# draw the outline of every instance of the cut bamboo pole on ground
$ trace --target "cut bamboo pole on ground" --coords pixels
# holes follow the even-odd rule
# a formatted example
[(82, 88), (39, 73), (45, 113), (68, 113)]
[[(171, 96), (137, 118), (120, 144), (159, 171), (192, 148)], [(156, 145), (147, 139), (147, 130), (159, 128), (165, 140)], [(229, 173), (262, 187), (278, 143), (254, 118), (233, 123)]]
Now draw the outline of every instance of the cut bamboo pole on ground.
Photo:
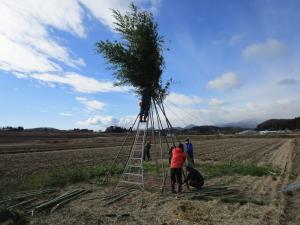
[(0, 201), (0, 205), (5, 203), (21, 200), (32, 197), (35, 197), (39, 195), (52, 193), (58, 190), (54, 189), (47, 189), (49, 190), (44, 190), (31, 192), (21, 195), (17, 195), (18, 193), (17, 194), (16, 192), (16, 196), (11, 196), (8, 198), (4, 200)]
[(130, 192), (126, 193), (125, 193), (118, 196), (109, 201), (104, 204), (103, 205), (103, 206), (107, 206), (119, 200), (120, 200), (129, 194)]
[(26, 200), (11, 206), (10, 206), (6, 208), (10, 210), (11, 209), (12, 209), (22, 206), (24, 206), (36, 200), (36, 198), (31, 198), (33, 199)]
[(85, 190), (77, 194), (72, 196), (72, 197), (66, 199), (57, 204), (51, 209), (50, 213), (51, 213), (58, 209), (59, 208), (60, 208), (71, 201), (79, 197), (84, 194), (86, 194), (92, 191), (90, 190)]
[(31, 214), (33, 215), (35, 211), (40, 211), (48, 209), (54, 206), (54, 207), (53, 211), (69, 202), (83, 194), (90, 192), (90, 190), (85, 190), (77, 189), (79, 190), (69, 191), (53, 199), (47, 201), (35, 207), (31, 210)]

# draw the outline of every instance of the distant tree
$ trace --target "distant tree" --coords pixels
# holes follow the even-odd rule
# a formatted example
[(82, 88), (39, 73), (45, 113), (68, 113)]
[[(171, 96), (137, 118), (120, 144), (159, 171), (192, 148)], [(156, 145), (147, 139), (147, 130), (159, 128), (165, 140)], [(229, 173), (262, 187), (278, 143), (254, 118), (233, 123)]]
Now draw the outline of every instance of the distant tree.
[(96, 43), (96, 49), (98, 53), (103, 54), (104, 57), (111, 66), (109, 68), (114, 70), (114, 74), (117, 80), (116, 86), (132, 86), (137, 94), (141, 95), (145, 89), (148, 91), (153, 99), (162, 99), (167, 95), (167, 91), (170, 84), (169, 80), (164, 86), (161, 78), (165, 65), (163, 54), (163, 48), (164, 42), (163, 37), (158, 35), (158, 26), (150, 12), (144, 11), (139, 11), (133, 3), (130, 6), (130, 11), (123, 15), (118, 10), (112, 10), (113, 16), (116, 20), (115, 24), (115, 29), (121, 36), (121, 40), (112, 42), (107, 40), (105, 41), (100, 41)]
[(93, 130), (85, 129), (74, 128), (73, 131), (76, 132), (93, 132)]
[(19, 131), (24, 131), (24, 128), (21, 126), (20, 126), (16, 129)]
[(110, 133), (120, 133), (127, 132), (127, 129), (122, 127), (116, 126), (109, 126), (111, 127), (107, 127), (105, 131), (105, 132)]
[(10, 126), (7, 126), (6, 129), (8, 131), (13, 131), (14, 128)]
[(20, 126), (18, 127), (7, 126), (5, 127), (0, 128), (0, 130), (7, 131), (23, 131), (24, 129), (24, 128)]

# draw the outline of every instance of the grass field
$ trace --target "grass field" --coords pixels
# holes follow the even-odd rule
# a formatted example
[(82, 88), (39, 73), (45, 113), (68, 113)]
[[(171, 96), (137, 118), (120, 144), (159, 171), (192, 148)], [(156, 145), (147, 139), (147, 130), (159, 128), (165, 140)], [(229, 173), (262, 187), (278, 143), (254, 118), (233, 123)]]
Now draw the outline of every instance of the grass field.
[[(101, 181), (122, 143), (122, 135), (101, 136), (92, 134), (73, 135), (53, 134), (37, 134), (29, 136), (24, 135), (0, 134), (0, 189), (3, 197), (6, 193), (18, 190), (54, 187), (64, 190), (71, 188), (87, 187), (93, 190), (86, 198), (94, 199), (87, 201), (83, 198), (77, 199), (55, 213), (37, 215), (30, 220), (30, 224), (231, 224), (297, 224), (297, 219), (300, 212), (298, 193), (294, 193), (294, 197), (278, 192), (287, 185), (300, 179), (300, 138), (296, 136), (270, 137), (198, 136), (189, 136), (193, 143), (197, 167), (205, 177), (205, 186), (219, 185), (236, 186), (245, 197), (255, 200), (246, 204), (239, 204), (235, 202), (225, 202), (218, 198), (205, 201), (190, 200), (179, 198), (169, 193), (168, 189), (163, 196), (157, 190), (149, 189), (142, 193), (133, 193), (109, 207), (103, 207), (99, 197), (112, 188), (112, 184), (102, 185)], [(152, 145), (152, 161), (145, 164), (146, 179), (155, 177), (157, 172), (155, 159), (159, 157), (158, 146)], [(127, 143), (117, 164), (116, 174), (120, 174), (127, 155), (132, 138)], [(165, 153), (163, 158), (167, 159), (167, 146), (164, 145)], [(141, 195), (144, 202), (141, 208)], [(264, 204), (255, 204), (255, 202), (264, 202)], [(183, 195), (190, 191), (185, 189)], [(166, 184), (169, 188), (169, 178)], [(184, 136), (178, 138), (183, 140)], [(117, 216), (107, 216), (113, 214)]]

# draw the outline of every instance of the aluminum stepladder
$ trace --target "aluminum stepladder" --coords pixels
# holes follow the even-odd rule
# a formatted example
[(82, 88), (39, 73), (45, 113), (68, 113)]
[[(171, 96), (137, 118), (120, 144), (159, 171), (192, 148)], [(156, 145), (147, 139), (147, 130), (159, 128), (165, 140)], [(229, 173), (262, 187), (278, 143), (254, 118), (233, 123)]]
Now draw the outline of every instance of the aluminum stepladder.
[(127, 185), (133, 187), (137, 187), (143, 189), (144, 189), (144, 170), (143, 166), (144, 150), (148, 129), (148, 123), (149, 121), (148, 117), (146, 122), (139, 122), (137, 128), (135, 139), (125, 167), (123, 173), (120, 178), (117, 186), (121, 187)]

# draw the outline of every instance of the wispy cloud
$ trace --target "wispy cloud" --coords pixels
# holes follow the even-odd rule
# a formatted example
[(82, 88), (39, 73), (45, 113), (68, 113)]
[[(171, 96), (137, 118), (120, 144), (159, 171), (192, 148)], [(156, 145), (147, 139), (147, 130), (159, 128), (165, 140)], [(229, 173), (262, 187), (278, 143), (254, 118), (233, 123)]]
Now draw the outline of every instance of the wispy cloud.
[(99, 110), (103, 110), (105, 106), (105, 103), (104, 103), (100, 101), (94, 100), (90, 100), (86, 98), (82, 97), (76, 97), (76, 100), (80, 102), (81, 104), (85, 105), (86, 109), (89, 111)]
[(240, 86), (240, 80), (237, 74), (233, 72), (228, 72), (221, 75), (215, 79), (208, 82), (208, 87), (212, 89), (221, 90), (231, 89)]
[[(66, 0), (62, 1), (58, 0), (45, 1), (27, 0), (20, 1), (2, 0), (0, 4), (0, 70), (11, 72), (31, 73), (38, 72), (42, 73), (47, 72), (52, 72), (65, 71), (64, 66), (68, 66), (71, 70), (74, 67), (80, 67), (85, 65), (84, 60), (76, 55), (66, 46), (53, 35), (53, 28), (70, 33), (78, 37), (83, 38), (87, 36), (87, 31), (84, 26), (84, 13), (90, 13), (103, 24), (111, 28), (114, 20), (112, 16), (111, 8), (123, 11), (127, 10), (131, 0), (114, 0), (110, 1), (104, 0)], [(158, 1), (152, 0), (137, 0), (138, 5), (142, 6), (144, 5), (151, 9), (157, 8)]]
[(58, 114), (61, 116), (65, 116), (68, 117), (73, 115), (70, 113), (66, 113), (62, 112)]
[(230, 35), (226, 33), (222, 32), (220, 33), (219, 33), (217, 38), (211, 41), (211, 44), (216, 45), (231, 45), (229, 46), (235, 45), (241, 42), (244, 37), (245, 39), (246, 33), (247, 32), (243, 32)]
[(208, 104), (211, 106), (218, 107), (222, 106), (226, 104), (223, 100), (214, 98), (212, 98), (208, 100)]
[(53, 84), (63, 85), (67, 85), (71, 87), (74, 91), (84, 93), (97, 93), (102, 92), (121, 91), (125, 91), (128, 89), (120, 87), (115, 87), (111, 81), (99, 81), (93, 78), (81, 75), (82, 74), (72, 73), (65, 73), (63, 76), (59, 75), (47, 73), (42, 73), (44, 74), (33, 74), (28, 76), (31, 78), (36, 79), (50, 85)]
[(247, 60), (266, 60), (273, 59), (277, 58), (281, 56), (286, 52), (287, 48), (286, 44), (275, 39), (268, 39), (266, 42), (262, 43), (257, 43), (250, 45), (243, 50), (243, 57)]
[(239, 41), (240, 43), (242, 39), (246, 37), (246, 32), (241, 32), (243, 33), (239, 33), (231, 36), (228, 41), (229, 45), (234, 45), (239, 43)]
[(113, 29), (113, 24), (114, 20), (111, 14), (112, 14), (111, 9), (116, 9), (122, 12), (126, 11), (127, 8), (131, 1), (129, 0), (115, 0), (111, 1), (101, 0), (95, 1), (97, 0), (79, 0), (81, 4), (83, 4), (92, 14), (92, 15), (105, 25), (109, 27), (111, 29)]
[(31, 0), (19, 1), (14, 1), (4, 0), (0, 2), (1, 13), (0, 16), (0, 69), (13, 72), (37, 72), (60, 71), (61, 67), (58, 62), (62, 63), (68, 66), (74, 67), (86, 65), (82, 59), (74, 56), (70, 50), (59, 43), (56, 39), (52, 37), (49, 31), (49, 27), (51, 27), (72, 33), (81, 37), (85, 36), (84, 27), (82, 21), (83, 19), (82, 10), (77, 1), (68, 0), (64, 1), (53, 0), (44, 2)]
[(109, 27), (112, 31), (113, 30), (113, 26), (115, 21), (112, 15), (111, 9), (115, 9), (118, 10), (123, 13), (128, 10), (128, 7), (132, 1), (133, 2), (144, 8), (147, 8), (154, 13), (156, 13), (157, 9), (158, 6), (160, 1), (158, 0), (134, 0), (136, 1), (128, 0), (109, 0), (111, 1), (105, 0), (79, 0), (81, 4), (82, 4), (88, 9), (89, 9), (93, 16), (96, 18), (105, 25)]
[(299, 81), (293, 78), (287, 78), (283, 79), (277, 82), (279, 83), (276, 84), (281, 85), (293, 85), (299, 83)]

